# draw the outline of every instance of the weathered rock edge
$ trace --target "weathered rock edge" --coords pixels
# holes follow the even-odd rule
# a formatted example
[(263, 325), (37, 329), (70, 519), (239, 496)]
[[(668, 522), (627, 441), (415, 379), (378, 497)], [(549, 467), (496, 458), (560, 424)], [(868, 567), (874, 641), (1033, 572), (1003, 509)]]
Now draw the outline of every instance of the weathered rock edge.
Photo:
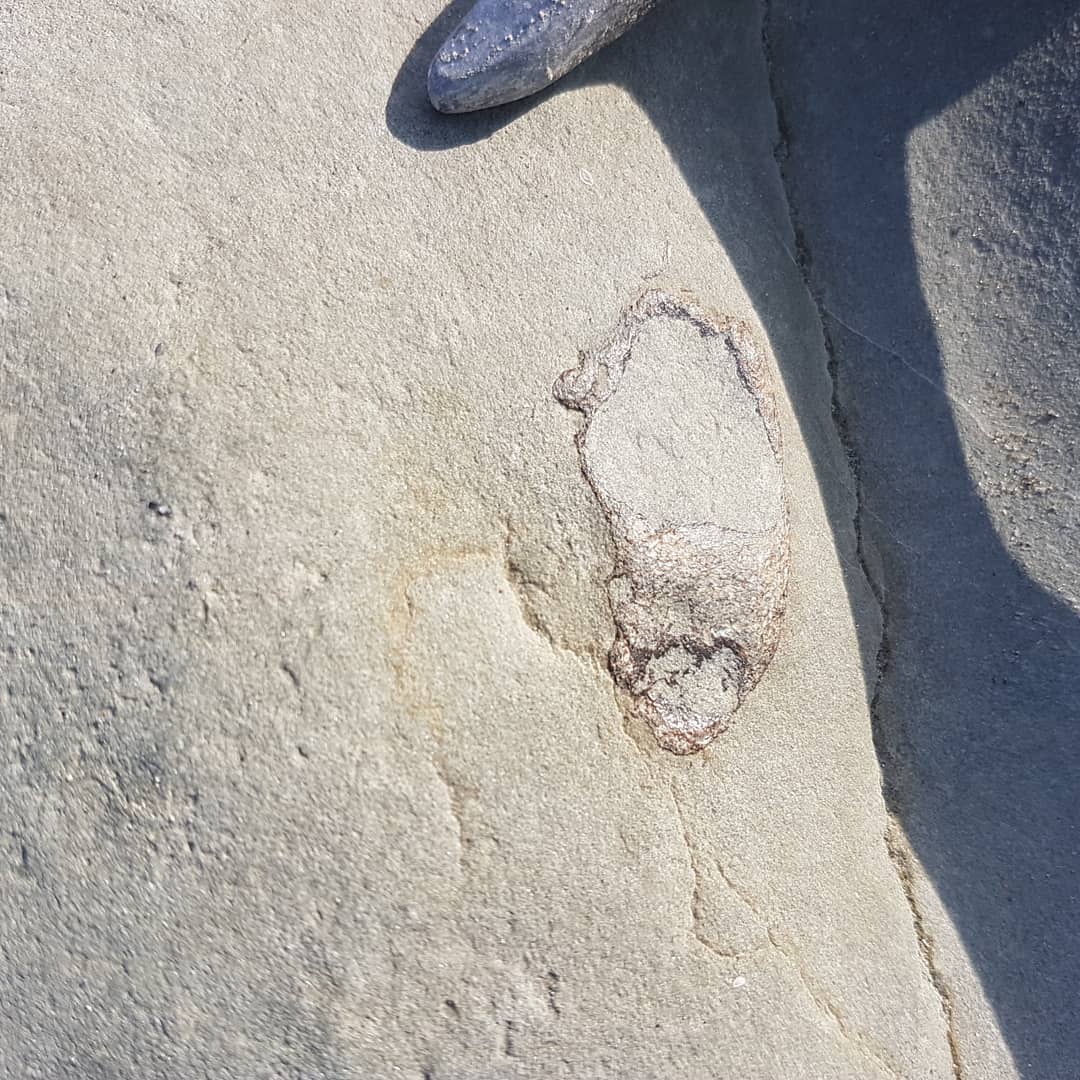
[[(764, 351), (743, 321), (711, 314), (689, 294), (650, 289), (624, 311), (610, 339), (598, 349), (581, 353), (579, 365), (562, 373), (552, 391), (564, 406), (582, 412), (586, 419), (575, 439), (583, 472), (607, 518), (615, 547), (615, 566), (607, 586), (616, 632), (608, 663), (625, 714), (645, 720), (661, 747), (679, 755), (699, 751), (727, 729), (736, 710), (761, 678), (778, 648), (789, 574), (788, 510), (782, 471), (782, 439), (772, 379)], [(616, 393), (634, 354), (635, 341), (647, 321), (660, 318), (686, 320), (705, 338), (720, 341), (753, 401), (780, 471), (780, 495), (774, 525), (764, 530), (742, 530), (708, 521), (666, 522), (659, 528), (650, 525), (641, 509), (617, 501), (599, 482), (590, 462), (589, 430), (593, 417)], [(680, 418), (672, 417), (673, 434)]]

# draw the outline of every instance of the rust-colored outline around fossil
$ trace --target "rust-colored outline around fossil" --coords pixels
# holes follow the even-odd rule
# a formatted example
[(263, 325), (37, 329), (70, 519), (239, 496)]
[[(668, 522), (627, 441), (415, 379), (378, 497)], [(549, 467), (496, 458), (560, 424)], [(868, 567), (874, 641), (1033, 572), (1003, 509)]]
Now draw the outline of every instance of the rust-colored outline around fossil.
[[(581, 353), (579, 365), (564, 372), (553, 387), (556, 400), (586, 416), (576, 438), (580, 467), (608, 521), (616, 551), (616, 563), (607, 588), (616, 632), (609, 654), (609, 665), (624, 711), (647, 722), (660, 745), (680, 755), (700, 750), (728, 727), (731, 717), (760, 679), (778, 648), (790, 564), (786, 494), (783, 479), (782, 439), (774, 388), (765, 353), (744, 322), (711, 314), (690, 295), (650, 288), (623, 312), (613, 334), (599, 348)], [(592, 416), (615, 395), (633, 357), (635, 340), (648, 321), (659, 317), (689, 322), (703, 337), (720, 342), (753, 402), (779, 470), (779, 501), (773, 525), (761, 531), (741, 530), (712, 522), (690, 521), (649, 529), (642, 514), (616, 501), (602, 486), (589, 466), (588, 439)]]

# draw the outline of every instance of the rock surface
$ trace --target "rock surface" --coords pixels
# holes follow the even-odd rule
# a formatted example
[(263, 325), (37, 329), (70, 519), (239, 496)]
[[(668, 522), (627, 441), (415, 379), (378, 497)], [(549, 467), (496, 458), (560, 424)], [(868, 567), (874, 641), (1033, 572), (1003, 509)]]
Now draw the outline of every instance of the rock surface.
[(1077, 447), (1080, 443), (1080, 207), (1077, 200), (1077, 132), (1080, 128), (1080, 14), (1075, 3), (907, 5), (797, 4), (774, 3), (767, 31), (775, 90), (788, 135), (784, 170), (834, 362), (837, 407), (859, 474), (861, 552), (886, 614), (883, 647), (870, 661), (878, 741), (891, 808), (911, 840), (909, 887), (950, 1015), (957, 1072), (962, 1078), (1066, 1080), (1078, 1073), (1080, 1030), (1075, 1021), (1080, 981), (1080, 798), (1080, 509)]
[[(856, 487), (840, 430), (820, 307), (825, 277), (807, 290), (800, 241), (844, 233), (838, 210), (818, 217), (805, 192), (831, 190), (799, 160), (791, 108), (775, 112), (758, 5), (674, 1), (532, 105), (459, 120), (436, 116), (426, 102), (425, 64), (463, 12), (435, 2), (269, 5), (110, 6), (96, 1), (75, 9), (19, 2), (0, 15), (0, 334), (0, 666), (4, 766), (0, 928), (9, 990), (0, 1009), (0, 1073), (14, 1077), (539, 1077), (950, 1078), (971, 1041), (994, 1049), (1017, 1036), (976, 997), (985, 955), (955, 956), (961, 993), (944, 985), (955, 950), (933, 909), (958, 911), (944, 857), (983, 871), (969, 905), (989, 918), (988, 881), (1003, 861), (977, 862), (979, 821), (907, 812), (913, 852), (889, 823), (872, 736), (865, 658), (877, 658), (882, 611), (866, 579), (870, 520), (929, 522), (911, 491), (891, 488), (917, 472), (910, 451), (871, 505), (865, 462)], [(731, 728), (700, 754), (677, 758), (625, 725), (605, 662), (615, 632), (606, 589), (615, 554), (607, 518), (582, 474), (574, 440), (583, 420), (553, 399), (552, 382), (645, 288), (690, 289), (707, 307), (749, 325), (776, 370), (792, 543), (787, 611), (777, 654)], [(928, 598), (923, 586), (886, 611), (890, 637), (929, 682), (895, 688), (924, 707), (957, 656), (908, 614)], [(1057, 875), (1045, 890), (1022, 858), (1017, 888), (1043, 902), (1025, 943), (1065, 927), (1066, 829), (1057, 827)], [(952, 415), (939, 389), (915, 401), (890, 399), (878, 436)], [(772, 74), (783, 104), (813, 75), (770, 19)], [(1006, 767), (1017, 745), (994, 726), (998, 780), (1041, 812), (1064, 806)], [(971, 567), (938, 531), (954, 561), (932, 566), (963, 603)], [(1016, 959), (1017, 913), (979, 943)], [(787, 133), (797, 236), (774, 151)], [(665, 396), (654, 419), (677, 431), (694, 415)], [(849, 425), (877, 399), (840, 388)], [(1072, 745), (1027, 714), (1049, 755)], [(987, 652), (986, 685), (1018, 667)], [(847, 266), (843, 252), (821, 251), (822, 274)], [(1069, 967), (1054, 963), (1052, 992), (1064, 1000)], [(990, 853), (1009, 855), (999, 814)], [(977, 795), (957, 770), (962, 810)], [(974, 729), (966, 751), (989, 760)]]

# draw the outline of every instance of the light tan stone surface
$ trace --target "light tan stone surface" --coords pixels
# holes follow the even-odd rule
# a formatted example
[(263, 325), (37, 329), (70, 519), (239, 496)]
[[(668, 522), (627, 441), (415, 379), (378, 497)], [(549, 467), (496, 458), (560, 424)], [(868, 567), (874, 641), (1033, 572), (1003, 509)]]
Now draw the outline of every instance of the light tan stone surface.
[[(830, 421), (830, 385), (816, 312), (803, 287), (772, 149), (776, 134), (754, 5), (736, 3), (723, 24), (688, 4), (680, 10), (729, 90), (712, 202), (702, 207), (638, 99), (593, 67), (533, 108), (451, 129), (421, 110), (423, 84), (394, 79), (439, 3), (61, 6), (18, 3), (3, 15), (0, 156), (0, 439), (0, 642), (5, 858), (0, 866), (6, 994), (0, 1017), (0, 1070), (17, 1077), (799, 1077), (950, 1076), (941, 1003), (922, 965), (909, 909), (883, 841), (886, 826), (855, 627), (874, 635), (876, 610), (864, 595), (852, 613), (841, 566), (856, 559), (851, 532), (834, 535), (822, 498), (854, 511), (846, 465)], [(605, 594), (611, 542), (573, 446), (580, 418), (554, 401), (552, 383), (648, 283), (684, 288), (765, 333), (716, 228), (718, 218), (759, 262), (787, 358), (798, 357), (800, 422), (780, 394), (794, 554), (788, 617), (776, 659), (727, 732), (704, 754), (678, 759), (623, 723), (604, 659), (614, 633)], [(610, 54), (648, 90), (650, 53), (631, 35)]]

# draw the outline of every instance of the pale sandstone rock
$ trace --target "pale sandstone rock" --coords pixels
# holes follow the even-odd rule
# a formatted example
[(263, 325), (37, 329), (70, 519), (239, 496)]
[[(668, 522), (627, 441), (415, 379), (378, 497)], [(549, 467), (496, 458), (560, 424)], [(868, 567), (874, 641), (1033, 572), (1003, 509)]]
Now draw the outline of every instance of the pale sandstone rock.
[[(258, 11), (185, 0), (164, 11), (142, 6), (18, 4), (0, 17), (0, 305), (3, 347), (0, 375), (0, 731), (4, 740), (2, 922), (8, 995), (0, 1015), (0, 1072), (21, 1077), (344, 1076), (488, 1080), (492, 1077), (948, 1077), (950, 1068), (940, 1001), (925, 972), (906, 899), (890, 860), (855, 622), (872, 638), (877, 611), (867, 592), (846, 591), (843, 566), (855, 562), (852, 483), (830, 417), (831, 388), (817, 314), (787, 253), (795, 245), (772, 152), (775, 135), (756, 6), (671, 5), (643, 45), (630, 33), (533, 110), (450, 123), (427, 106), (423, 67), (449, 25), (417, 40), (442, 3), (268, 4)], [(748, 323), (785, 378), (777, 399), (793, 545), (783, 644), (729, 732), (700, 754), (679, 759), (626, 731), (604, 658), (614, 632), (605, 584), (615, 557), (607, 520), (582, 475), (573, 439), (581, 421), (551, 397), (558, 371), (648, 284), (689, 288), (708, 306)], [(667, 109), (665, 135), (640, 106)]]

